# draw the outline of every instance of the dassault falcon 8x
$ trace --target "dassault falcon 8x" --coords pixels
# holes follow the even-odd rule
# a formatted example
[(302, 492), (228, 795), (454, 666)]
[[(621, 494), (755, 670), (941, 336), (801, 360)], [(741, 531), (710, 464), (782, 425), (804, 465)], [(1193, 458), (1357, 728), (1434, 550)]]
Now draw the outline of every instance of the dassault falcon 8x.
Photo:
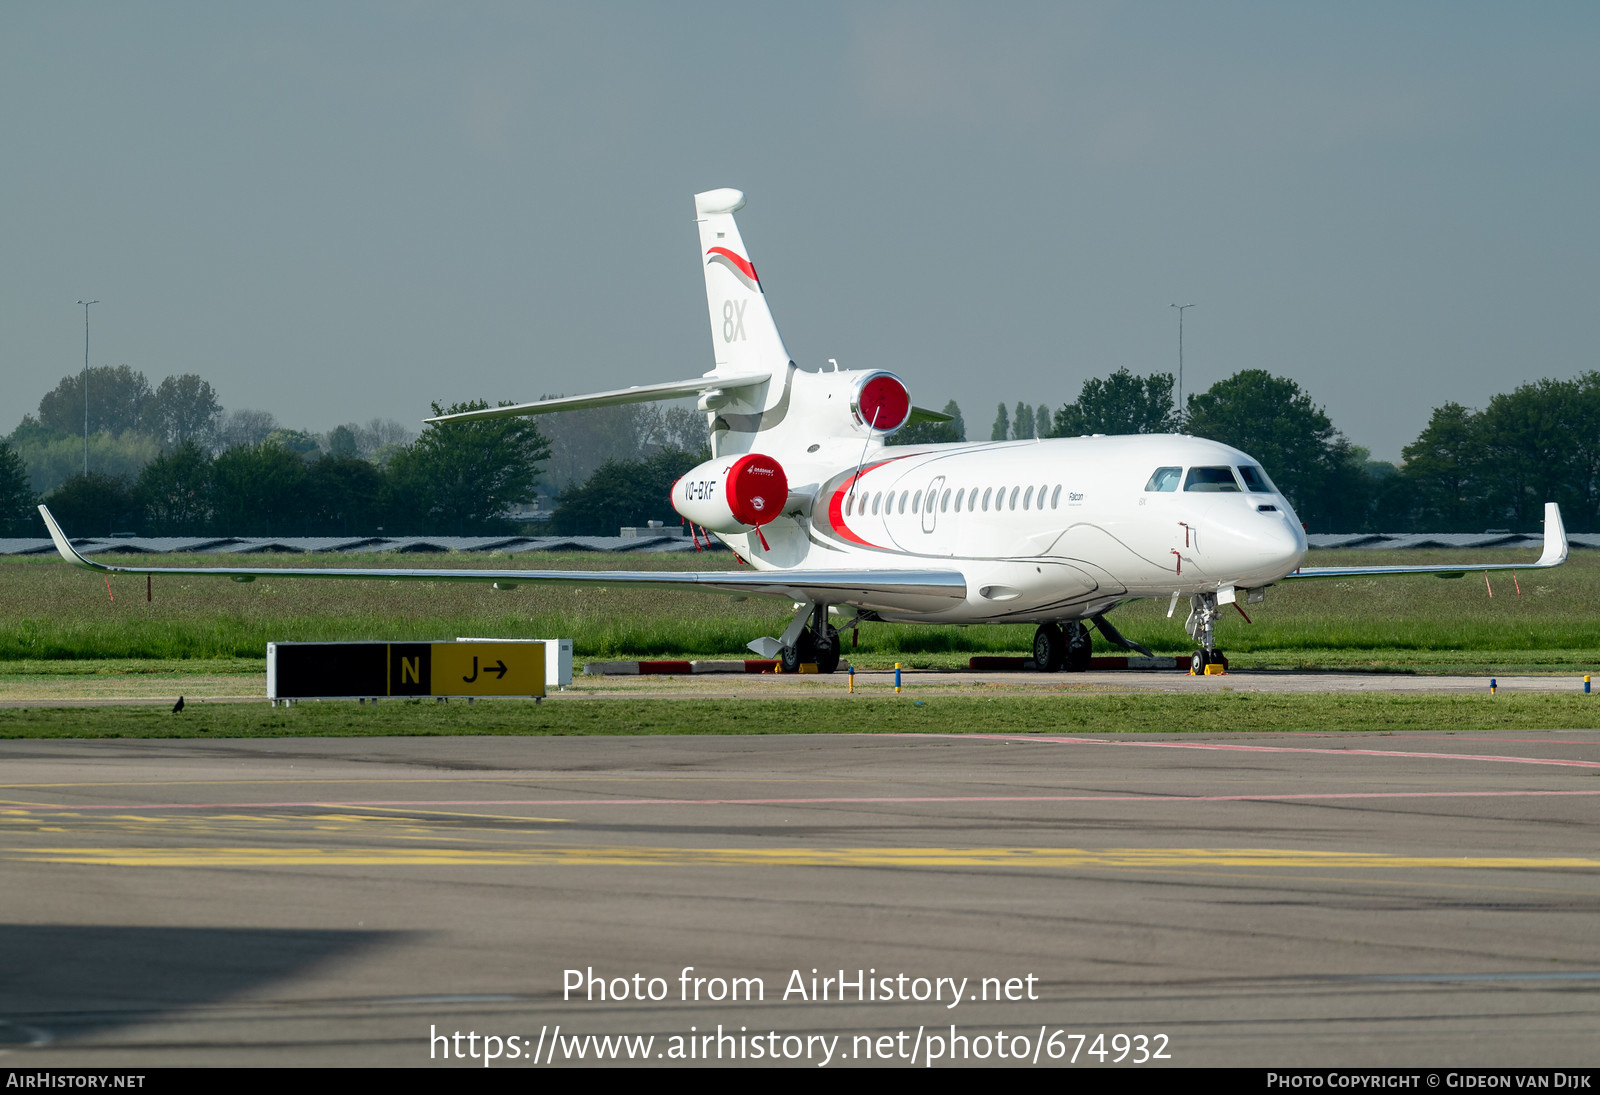
[(1257, 460), (1215, 441), (1180, 435), (1103, 436), (887, 447), (886, 439), (909, 422), (944, 417), (913, 406), (905, 383), (888, 371), (802, 370), (785, 347), (733, 216), (746, 202), (736, 189), (697, 194), (695, 201), (715, 367), (696, 378), (448, 415), (426, 420), (443, 430), (463, 421), (688, 397), (707, 415), (713, 456), (674, 484), (670, 503), (684, 518), (714, 533), (751, 566), (722, 572), (130, 567), (95, 564), (78, 553), (45, 508), (40, 509), (60, 554), (79, 566), (122, 573), (257, 577), (662, 585), (790, 598), (798, 611), (781, 636), (757, 638), (749, 648), (791, 670), (808, 662), (829, 673), (840, 663), (840, 632), (876, 620), (956, 624), (1035, 622), (1034, 663), (1039, 670), (1084, 669), (1091, 649), (1089, 623), (1111, 644), (1150, 653), (1122, 636), (1105, 617), (1117, 604), (1140, 598), (1190, 599), (1186, 630), (1198, 647), (1191, 665), (1226, 664), (1214, 640), (1219, 606), (1260, 601), (1273, 583), (1307, 578), (1552, 567), (1566, 560), (1567, 544), (1558, 509), (1546, 504), (1544, 550), (1536, 563), (1302, 568), (1306, 538), (1293, 509)]

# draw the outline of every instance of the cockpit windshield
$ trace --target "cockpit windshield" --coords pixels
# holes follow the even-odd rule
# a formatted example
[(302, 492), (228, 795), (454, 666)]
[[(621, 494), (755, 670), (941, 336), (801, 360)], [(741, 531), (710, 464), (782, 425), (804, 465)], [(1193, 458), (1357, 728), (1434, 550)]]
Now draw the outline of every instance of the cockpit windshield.
[(1267, 476), (1263, 469), (1255, 466), (1245, 465), (1237, 469), (1241, 478), (1250, 492), (1261, 493), (1277, 493), (1275, 486)]
[(1156, 469), (1144, 488), (1146, 492), (1175, 492), (1180, 481), (1182, 469), (1178, 467), (1164, 467)]
[(1183, 489), (1188, 492), (1237, 492), (1241, 491), (1230, 467), (1194, 467), (1189, 470)]

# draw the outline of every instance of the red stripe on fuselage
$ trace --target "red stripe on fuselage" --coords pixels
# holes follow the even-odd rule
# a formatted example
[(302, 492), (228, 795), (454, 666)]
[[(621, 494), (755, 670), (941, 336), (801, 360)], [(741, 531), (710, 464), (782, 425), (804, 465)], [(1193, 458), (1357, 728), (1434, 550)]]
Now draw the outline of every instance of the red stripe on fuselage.
[(844, 498), (867, 472), (905, 457), (896, 457), (864, 467), (842, 485), (833, 495), (829, 502), (829, 522), (831, 527), (843, 537), (858, 544), (883, 550), (890, 550), (880, 545), (874, 544), (860, 537), (845, 524), (843, 512)]

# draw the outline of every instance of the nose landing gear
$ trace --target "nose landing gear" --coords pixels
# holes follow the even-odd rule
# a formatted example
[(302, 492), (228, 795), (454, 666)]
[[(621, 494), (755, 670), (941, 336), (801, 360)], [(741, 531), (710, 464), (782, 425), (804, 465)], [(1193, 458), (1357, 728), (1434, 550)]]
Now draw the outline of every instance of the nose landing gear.
[(1218, 612), (1217, 597), (1216, 593), (1199, 593), (1191, 596), (1191, 611), (1185, 625), (1186, 633), (1201, 646), (1191, 657), (1191, 669), (1194, 674), (1203, 675), (1209, 665), (1220, 665), (1225, 672), (1229, 663), (1223, 653), (1215, 648), (1214, 626)]

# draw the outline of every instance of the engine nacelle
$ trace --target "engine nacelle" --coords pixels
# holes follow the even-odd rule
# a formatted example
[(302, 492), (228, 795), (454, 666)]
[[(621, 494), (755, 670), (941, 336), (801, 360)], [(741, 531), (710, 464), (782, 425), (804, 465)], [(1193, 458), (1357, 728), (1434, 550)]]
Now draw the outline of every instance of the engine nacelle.
[(848, 406), (856, 422), (880, 434), (888, 435), (899, 429), (909, 418), (912, 408), (909, 392), (903, 381), (893, 373), (881, 370), (866, 373), (854, 382)]
[(695, 467), (673, 485), (671, 500), (674, 509), (690, 521), (712, 531), (732, 534), (754, 532), (780, 515), (788, 497), (788, 481), (782, 467), (774, 458), (758, 453), (716, 458)]

